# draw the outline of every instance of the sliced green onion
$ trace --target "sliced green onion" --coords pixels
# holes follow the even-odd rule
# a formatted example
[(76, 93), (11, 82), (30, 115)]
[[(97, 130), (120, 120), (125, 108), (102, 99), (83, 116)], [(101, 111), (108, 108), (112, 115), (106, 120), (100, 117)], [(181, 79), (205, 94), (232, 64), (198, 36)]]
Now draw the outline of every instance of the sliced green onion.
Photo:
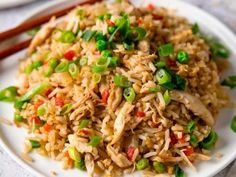
[(191, 136), (190, 134), (190, 141), (189, 141), (192, 146), (195, 147), (198, 145), (198, 140), (197, 136), (192, 134)]
[(105, 66), (101, 66), (93, 65), (92, 68), (92, 73), (99, 73), (97, 74), (105, 72), (107, 69), (107, 67)]
[(103, 21), (104, 19), (104, 15), (100, 15), (96, 18), (99, 20)]
[(96, 37), (96, 41), (102, 40), (106, 41), (106, 36), (104, 36), (102, 32), (96, 32), (95, 39)]
[(213, 43), (210, 45), (210, 49), (214, 57), (227, 58), (230, 56), (230, 52), (223, 44), (216, 42), (218, 43)]
[(189, 56), (187, 52), (183, 51), (179, 51), (177, 54), (176, 58), (179, 63), (184, 64), (185, 64), (189, 62)]
[(161, 46), (158, 48), (158, 52), (160, 57), (165, 57), (170, 55), (173, 54), (174, 50), (174, 48), (172, 44), (170, 43), (166, 44), (165, 44)]
[(109, 60), (108, 59), (104, 57), (101, 57), (97, 59), (96, 62), (96, 66), (103, 66), (108, 67), (109, 63)]
[(83, 33), (82, 38), (83, 40), (88, 42), (89, 41), (91, 40), (96, 33), (96, 31), (87, 30)]
[(59, 73), (63, 72), (67, 72), (68, 71), (69, 63), (68, 61), (63, 61), (60, 63), (59, 64), (55, 69), (55, 72)]
[(49, 86), (50, 85), (46, 82), (41, 82), (43, 83), (40, 83), (35, 86), (24, 95), (19, 98), (18, 101), (23, 101), (23, 102), (31, 100), (33, 97), (41, 93), (46, 90)]
[(116, 28), (117, 27), (111, 26), (109, 26), (108, 29), (108, 33), (111, 34), (115, 32)]
[(114, 57), (110, 57), (108, 58), (109, 62), (109, 67), (117, 67), (119, 64), (119, 58), (116, 56), (112, 56)]
[(103, 50), (107, 49), (108, 45), (106, 41), (102, 40), (98, 40), (96, 43), (96, 46), (99, 51), (103, 51)]
[(140, 159), (137, 163), (136, 161), (136, 169), (139, 170), (143, 170), (149, 166), (149, 160), (145, 158)]
[(135, 36), (136, 37), (132, 40), (136, 41), (139, 41), (145, 38), (146, 34), (146, 30), (144, 28), (140, 27), (135, 27), (133, 30), (133, 32)]
[(0, 91), (0, 101), (9, 102), (15, 101), (17, 94), (17, 87), (13, 86), (9, 86), (11, 87), (8, 87)]
[(18, 122), (22, 122), (23, 120), (23, 116), (22, 116), (19, 114), (15, 114), (14, 116), (14, 120)]
[(74, 63), (70, 63), (68, 67), (68, 70), (70, 74), (73, 78), (76, 78), (78, 76), (79, 72), (80, 71), (78, 66)]
[(157, 71), (156, 76), (156, 78), (159, 84), (164, 84), (170, 82), (171, 82), (171, 75), (164, 69), (159, 69), (161, 70)]
[(127, 77), (120, 75), (115, 75), (113, 78), (113, 80), (116, 86), (123, 88), (126, 88), (131, 86), (131, 82), (129, 81)]
[(75, 42), (73, 41), (77, 38), (76, 37), (74, 33), (70, 31), (62, 31), (60, 38), (60, 41), (63, 43), (70, 43)]
[(58, 60), (54, 58), (50, 58), (52, 59), (49, 59), (48, 63), (51, 68), (55, 69), (58, 64)]
[(218, 136), (216, 132), (212, 131), (211, 131), (207, 138), (204, 139), (200, 144), (203, 149), (207, 149), (208, 150), (212, 149), (218, 139)]
[(168, 105), (171, 101), (170, 95), (168, 90), (166, 90), (163, 96), (164, 100), (166, 105)]
[(185, 173), (184, 172), (179, 166), (180, 165), (175, 165), (175, 177), (185, 177)]
[(79, 125), (79, 127), (80, 129), (85, 128), (89, 125), (90, 121), (91, 120), (86, 119), (82, 119)]
[(37, 34), (40, 29), (40, 27), (36, 27), (26, 32), (29, 36), (35, 36)]
[(43, 62), (39, 60), (37, 61), (36, 61), (31, 65), (33, 65), (33, 69), (37, 69), (44, 64), (43, 63)]
[(93, 73), (92, 78), (93, 81), (95, 81), (93, 82), (97, 84), (100, 83), (102, 77), (101, 74), (97, 73)]
[(166, 65), (167, 64), (163, 61), (157, 61), (155, 64), (155, 66), (159, 69), (164, 68)]
[(192, 120), (187, 124), (186, 129), (187, 133), (192, 133), (196, 127), (196, 122)]
[(25, 101), (20, 101), (16, 100), (14, 104), (14, 108), (20, 110), (24, 107), (25, 103)]
[(164, 173), (165, 171), (165, 165), (163, 163), (155, 161), (154, 163), (153, 161), (153, 166), (156, 173)]
[(74, 165), (77, 169), (85, 171), (86, 169), (85, 163), (83, 159), (78, 160), (80, 161), (76, 161), (75, 160)]
[(88, 144), (89, 146), (96, 147), (98, 144), (99, 146), (99, 144), (102, 139), (102, 137), (98, 136), (92, 136), (89, 143)]
[(70, 113), (73, 108), (72, 104), (70, 103), (66, 104), (62, 107), (60, 114), (61, 115), (66, 115)]
[(158, 85), (157, 87), (149, 88), (149, 92), (154, 93), (162, 91), (161, 90), (161, 89)]
[(78, 9), (76, 13), (80, 18), (80, 20), (83, 20), (85, 14), (85, 10), (83, 9)]
[(132, 103), (134, 100), (136, 95), (134, 89), (131, 87), (127, 88), (125, 88), (123, 94), (127, 102)]
[(86, 57), (82, 57), (79, 62), (80, 66), (84, 66), (87, 65), (88, 58)]
[(104, 19), (106, 20), (111, 19), (111, 16), (113, 16), (109, 13), (108, 13), (104, 15)]
[(41, 145), (38, 141), (34, 140), (29, 140), (31, 144), (31, 147), (34, 149), (42, 147), (41, 146)]
[(103, 50), (101, 53), (102, 56), (105, 57), (112, 57), (112, 52), (108, 50)]
[(44, 72), (45, 73), (43, 73), (45, 77), (49, 77), (53, 74), (54, 70), (53, 68), (49, 66)]
[(229, 76), (229, 77), (224, 80), (223, 79), (222, 85), (230, 87), (232, 89), (236, 87), (236, 76)]
[(200, 30), (198, 24), (196, 23), (195, 22), (192, 26), (192, 33), (195, 34), (199, 33)]
[(45, 114), (46, 110), (46, 105), (42, 105), (38, 108), (37, 112), (37, 116), (43, 116)]
[(186, 86), (186, 80), (180, 76), (176, 74), (173, 76), (173, 79), (175, 84), (175, 88), (179, 90), (184, 90)]
[(231, 122), (231, 128), (235, 133), (236, 131), (236, 116), (234, 116)]
[(28, 65), (25, 69), (25, 73), (28, 74), (29, 74), (33, 71), (34, 67), (33, 69), (33, 64)]
[(130, 42), (132, 43), (123, 42), (123, 44), (124, 48), (130, 51), (134, 49), (134, 43)]
[(75, 147), (71, 147), (68, 149), (68, 153), (71, 159), (75, 161), (80, 161), (81, 157), (79, 152), (77, 151)]

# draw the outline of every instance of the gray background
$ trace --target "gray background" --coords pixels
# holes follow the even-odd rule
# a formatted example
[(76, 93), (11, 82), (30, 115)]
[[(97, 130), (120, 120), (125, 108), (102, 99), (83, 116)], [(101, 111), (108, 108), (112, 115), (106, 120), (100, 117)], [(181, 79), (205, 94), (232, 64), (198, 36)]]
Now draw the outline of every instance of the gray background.
[[(210, 13), (211, 13), (223, 22), (236, 33), (236, 0), (183, 0), (191, 3), (196, 5)], [(28, 12), (41, 5), (48, 2), (47, 0), (37, 0), (36, 2), (23, 6), (21, 6), (4, 10), (0, 10), (0, 31), (3, 31), (15, 25), (25, 17), (28, 13)], [(0, 177), (33, 177), (31, 174), (22, 168), (8, 156), (0, 146)], [(234, 167), (232, 162), (229, 166), (217, 175), (214, 177), (225, 177), (229, 175), (228, 177), (236, 177), (236, 172), (228, 172), (231, 168), (236, 171), (236, 163)]]

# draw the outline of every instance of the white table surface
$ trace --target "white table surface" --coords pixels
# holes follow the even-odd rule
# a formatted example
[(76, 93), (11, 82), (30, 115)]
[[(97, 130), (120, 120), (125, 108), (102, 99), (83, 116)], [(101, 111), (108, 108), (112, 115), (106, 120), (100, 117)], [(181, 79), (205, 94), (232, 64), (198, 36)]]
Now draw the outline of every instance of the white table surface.
[[(222, 21), (236, 33), (236, 0), (183, 0), (192, 3), (204, 9), (210, 13), (214, 15)], [(16, 24), (24, 18), (30, 10), (50, 1), (48, 0), (37, 0), (37, 1), (28, 5), (22, 6), (17, 7), (4, 10), (0, 10), (0, 31), (3, 31), (10, 27), (14, 26)], [(21, 167), (8, 156), (0, 146), (0, 177), (35, 177), (27, 171)], [(230, 165), (221, 172), (214, 177), (226, 177), (233, 164), (232, 162)], [(235, 171), (230, 173), (230, 177), (236, 177), (236, 164), (235, 164), (233, 168)]]

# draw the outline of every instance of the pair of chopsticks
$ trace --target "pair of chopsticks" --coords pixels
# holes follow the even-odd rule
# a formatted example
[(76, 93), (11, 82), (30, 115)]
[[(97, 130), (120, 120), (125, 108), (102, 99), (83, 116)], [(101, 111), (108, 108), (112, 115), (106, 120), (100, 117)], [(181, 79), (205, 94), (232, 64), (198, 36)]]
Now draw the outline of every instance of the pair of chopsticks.
[[(53, 16), (58, 17), (60, 17), (67, 14), (68, 12), (74, 8), (79, 5), (92, 4), (100, 1), (102, 0), (87, 0), (89, 1), (82, 2), (65, 8), (51, 13), (47, 15), (37, 18), (33, 20), (27, 21), (23, 23), (18, 26), (4, 32), (0, 32), (0, 42), (2, 42), (16, 36), (21, 34), (29, 30), (39, 26), (49, 21)], [(2, 50), (0, 48), (0, 60), (1, 60), (11, 55), (28, 47), (32, 39), (27, 39), (7, 48)]]

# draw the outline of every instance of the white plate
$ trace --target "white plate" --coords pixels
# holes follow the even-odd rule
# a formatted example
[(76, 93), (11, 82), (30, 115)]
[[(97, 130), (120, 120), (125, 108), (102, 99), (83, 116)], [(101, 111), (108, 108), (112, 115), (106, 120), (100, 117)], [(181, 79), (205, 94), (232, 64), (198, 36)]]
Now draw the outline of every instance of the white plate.
[[(81, 172), (77, 170), (67, 170), (69, 171), (62, 170), (62, 164), (36, 154), (32, 154), (33, 158), (36, 162), (29, 164), (20, 159), (19, 153), (23, 150), (21, 145), (27, 132), (23, 129), (19, 129), (15, 127), (0, 125), (0, 136), (1, 134), (0, 144), (9, 154), (10, 156), (22, 166), (37, 176), (52, 176), (50, 172), (53, 170), (57, 172), (59, 177), (65, 176), (74, 177), (78, 176), (83, 177), (87, 177), (86, 173)], [(236, 38), (232, 32), (220, 22), (205, 12), (193, 6), (181, 1), (175, 0), (151, 0), (144, 2), (147, 4), (151, 2), (156, 5), (169, 7), (177, 10), (177, 13), (188, 18), (191, 22), (198, 22), (202, 30), (210, 33), (220, 38), (225, 45), (231, 50), (230, 69), (227, 74), (236, 74), (236, 63), (234, 60), (236, 53), (235, 49), (236, 43)], [(220, 137), (220, 141), (215, 152), (221, 152), (224, 156), (219, 160), (213, 157), (212, 161), (204, 162), (197, 166), (197, 172), (196, 172), (189, 168), (185, 170), (188, 174), (188, 176), (195, 177), (209, 177), (214, 175), (227, 166), (232, 161), (236, 158), (236, 134), (231, 131), (230, 126), (230, 119), (236, 114), (236, 110), (228, 109), (224, 109), (219, 116), (219, 121), (217, 122), (216, 129)], [(15, 83), (15, 76), (18, 63), (18, 58), (23, 56), (24, 52), (15, 55), (0, 63), (0, 89)], [(0, 103), (0, 117), (4, 117), (13, 120), (13, 109), (11, 105)], [(236, 100), (236, 91), (231, 92), (232, 100)], [(134, 0), (136, 5), (142, 5), (143, 0)], [(56, 2), (57, 7), (64, 6), (63, 2)], [(42, 10), (49, 8), (45, 6)], [(141, 176), (140, 173), (134, 176)], [(38, 9), (36, 13), (40, 13)]]
[(0, 0), (0, 9), (14, 7), (20, 5), (21, 5), (31, 2), (36, 0)]

